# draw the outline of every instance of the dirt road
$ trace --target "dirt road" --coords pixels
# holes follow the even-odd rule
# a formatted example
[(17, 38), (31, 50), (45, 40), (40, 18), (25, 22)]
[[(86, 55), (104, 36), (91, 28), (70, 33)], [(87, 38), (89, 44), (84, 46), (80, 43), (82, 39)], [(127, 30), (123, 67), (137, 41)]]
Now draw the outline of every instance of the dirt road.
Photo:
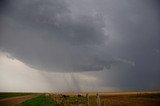
[(0, 106), (16, 106), (25, 101), (33, 98), (39, 95), (25, 95), (27, 96), (22, 96), (14, 97), (10, 98), (0, 99)]

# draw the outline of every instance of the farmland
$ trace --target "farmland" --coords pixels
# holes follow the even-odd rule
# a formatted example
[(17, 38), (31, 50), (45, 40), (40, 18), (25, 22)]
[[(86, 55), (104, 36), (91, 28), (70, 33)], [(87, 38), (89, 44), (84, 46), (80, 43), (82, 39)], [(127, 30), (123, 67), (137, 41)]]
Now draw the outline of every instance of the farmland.
[(12, 93), (6, 92), (8, 93), (0, 93), (0, 99), (8, 98), (13, 97), (21, 96), (33, 94), (34, 93)]
[(41, 95), (25, 102), (21, 103), (21, 106), (57, 106), (57, 104), (54, 100), (53, 101), (51, 97), (43, 95)]
[(25, 101), (26, 101), (35, 97), (39, 96), (41, 94), (31, 93), (0, 93), (1, 98), (0, 101), (0, 106), (12, 106), (19, 105)]
[[(131, 92), (113, 93), (108, 93), (101, 92), (97, 93), (39, 93), (35, 94), (25, 95), (25, 93), (22, 93), (23, 96), (21, 96), (15, 97), (11, 96), (5, 100), (10, 100), (14, 99), (16, 103), (16, 99), (25, 97), (26, 96), (31, 96), (15, 105), (26, 106), (66, 106), (160, 106), (160, 92)], [(3, 102), (2, 101), (6, 99), (0, 99), (0, 106)], [(11, 104), (7, 104), (9, 105), (7, 106), (15, 104), (12, 101)], [(4, 96), (4, 93), (1, 93), (0, 95), (3, 94)], [(12, 94), (15, 95), (17, 94)], [(3, 105), (6, 106), (8, 105)]]

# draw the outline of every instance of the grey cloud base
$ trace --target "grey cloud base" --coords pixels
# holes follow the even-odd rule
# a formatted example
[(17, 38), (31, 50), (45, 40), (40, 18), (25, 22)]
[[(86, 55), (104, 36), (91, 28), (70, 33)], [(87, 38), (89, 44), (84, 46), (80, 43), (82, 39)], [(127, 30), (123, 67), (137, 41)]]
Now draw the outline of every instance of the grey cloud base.
[(103, 23), (95, 17), (87, 16), (76, 17), (76, 18), (72, 17), (71, 12), (67, 7), (61, 0), (51, 1), (50, 0), (44, 1), (36, 1), (32, 0), (24, 2), (25, 1), (21, 1), (15, 0), (17, 1), (10, 1), (11, 7), (6, 9), (5, 15), (2, 15), (3, 27), (6, 31), (2, 31), (1, 36), (1, 46), (2, 50), (9, 52), (14, 57), (27, 64), (32, 67), (42, 70), (51, 71), (63, 72), (90, 71), (94, 71), (101, 70), (105, 67), (107, 67), (112, 63), (112, 59), (108, 60), (108, 56), (100, 57), (106, 52), (98, 49), (105, 43), (108, 38), (104, 33), (103, 28), (104, 27)]
[[(52, 0), (42, 1), (44, 0), (35, 1), (37, 0), (21, 1), (17, 0), (13, 1), (8, 0), (7, 2), (2, 1), (1, 4), (4, 11), (2, 12), (1, 17), (1, 40), (0, 38), (1, 49), (10, 53), (14, 57), (29, 65), (29, 66), (43, 70), (47, 70), (60, 72), (71, 71), (93, 71), (102, 70), (105, 68), (109, 69), (111, 65), (116, 64), (120, 62), (124, 63), (124, 61), (119, 61), (122, 59), (115, 59), (123, 57), (129, 60), (127, 55), (133, 52), (127, 52), (129, 51), (133, 51), (140, 55), (140, 54), (144, 52), (139, 52), (142, 50), (148, 52), (153, 52), (152, 49), (160, 49), (156, 46), (159, 44), (159, 39), (156, 39), (159, 33), (158, 29), (159, 29), (157, 22), (159, 22), (158, 18), (159, 16), (157, 10), (151, 9), (149, 11), (155, 13), (149, 13), (155, 17), (146, 16), (145, 9), (147, 5), (145, 2), (131, 2), (128, 1), (124, 4), (116, 0), (112, 3), (110, 0), (106, 1), (101, 1), (98, 3), (109, 4), (116, 6), (112, 8), (115, 10), (111, 10), (109, 5), (97, 9), (96, 11), (105, 15), (101, 16), (97, 15), (88, 15), (84, 13), (81, 15), (76, 15), (72, 10), (67, 3), (62, 0), (50, 1)], [(105, 33), (107, 27), (108, 27), (105, 23), (108, 14), (110, 15), (113, 26), (116, 31), (114, 32), (109, 32), (109, 27), (108, 29), (109, 34)], [(120, 45), (117, 45), (117, 42), (108, 38), (116, 35), (117, 39), (122, 39)], [(135, 7), (130, 7), (128, 12), (126, 10), (127, 6), (131, 4), (131, 3), (135, 3)], [(153, 19), (153, 17), (156, 21), (149, 22), (148, 21)], [(120, 12), (122, 11), (126, 11), (126, 15)], [(152, 24), (157, 26), (152, 29)], [(141, 14), (135, 12), (144, 12)], [(140, 7), (142, 3), (145, 4), (141, 7)], [(127, 13), (131, 15), (132, 16), (127, 16)], [(147, 47), (148, 43), (152, 44)], [(130, 59), (134, 60), (131, 55)], [(124, 8), (120, 8), (123, 4)], [(144, 24), (148, 22), (148, 26)], [(118, 4), (114, 5), (117, 1)], [(132, 19), (133, 16), (136, 19)], [(141, 24), (139, 28), (137, 27)], [(148, 29), (150, 30), (148, 33)], [(151, 41), (149, 40), (154, 39)]]

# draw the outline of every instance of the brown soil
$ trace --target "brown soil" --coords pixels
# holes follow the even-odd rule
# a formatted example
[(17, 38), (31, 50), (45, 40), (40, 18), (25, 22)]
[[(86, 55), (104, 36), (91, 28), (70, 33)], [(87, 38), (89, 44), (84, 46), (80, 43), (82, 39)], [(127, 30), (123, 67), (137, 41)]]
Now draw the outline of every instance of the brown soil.
[(16, 106), (27, 100), (32, 99), (32, 98), (38, 96), (36, 95), (25, 95), (27, 96), (22, 96), (14, 97), (10, 98), (0, 99), (0, 106)]
[(154, 100), (150, 99), (145, 99), (147, 98), (139, 99), (135, 99), (127, 98), (113, 97), (115, 98), (110, 98), (106, 99), (108, 98), (102, 100), (103, 102), (102, 101), (102, 106), (105, 106), (118, 105), (133, 106), (160, 106), (160, 99), (155, 99), (157, 100), (153, 99)]
[[(101, 96), (101, 105), (104, 106), (160, 106), (160, 98), (148, 98), (144, 96), (145, 97), (141, 96), (143, 97), (137, 97), (135, 95), (137, 94), (135, 93), (124, 93), (122, 94), (114, 94), (116, 95), (112, 94), (108, 94)], [(155, 94), (153, 93), (151, 93), (147, 92), (147, 94)], [(142, 93), (140, 94), (144, 94), (146, 93)], [(154, 93), (156, 94), (158, 94), (158, 93)], [(135, 97), (133, 97), (131, 96), (135, 96)]]

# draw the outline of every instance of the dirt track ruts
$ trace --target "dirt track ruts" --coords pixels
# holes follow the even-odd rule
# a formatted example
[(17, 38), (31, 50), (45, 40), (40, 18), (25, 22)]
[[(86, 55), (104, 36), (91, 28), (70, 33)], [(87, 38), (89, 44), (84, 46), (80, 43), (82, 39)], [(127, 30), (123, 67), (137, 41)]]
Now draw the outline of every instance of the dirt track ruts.
[(15, 106), (16, 104), (16, 106), (27, 100), (31, 99), (39, 95), (27, 95), (25, 96), (12, 97), (10, 98), (0, 99), (0, 106)]

